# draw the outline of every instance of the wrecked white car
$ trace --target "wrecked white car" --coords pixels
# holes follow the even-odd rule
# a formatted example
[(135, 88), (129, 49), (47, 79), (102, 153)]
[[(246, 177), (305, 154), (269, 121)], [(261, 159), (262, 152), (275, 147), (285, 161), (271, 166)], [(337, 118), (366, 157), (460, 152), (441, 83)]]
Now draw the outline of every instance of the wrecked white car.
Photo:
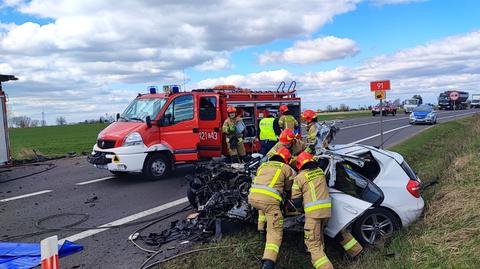
[[(332, 216), (328, 223), (326, 234), (333, 238), (345, 227), (351, 230), (358, 240), (365, 244), (374, 245), (381, 237), (387, 237), (397, 230), (410, 224), (420, 216), (423, 210), (424, 202), (421, 196), (422, 186), (420, 181), (401, 155), (397, 153), (368, 146), (351, 144), (322, 147), (332, 141), (338, 129), (332, 124), (318, 123), (317, 145), (314, 145), (319, 164), (325, 172), (330, 189), (330, 193), (332, 200)], [(240, 167), (232, 167), (226, 164), (211, 163), (199, 165), (195, 173), (189, 177), (190, 188), (187, 195), (192, 206), (206, 217), (238, 219), (252, 222), (256, 220), (255, 213), (249, 206), (247, 202), (248, 193), (253, 175), (261, 162), (261, 157), (257, 157)], [(285, 229), (295, 230), (303, 228), (303, 216), (296, 215), (290, 216), (286, 211), (285, 224)]]

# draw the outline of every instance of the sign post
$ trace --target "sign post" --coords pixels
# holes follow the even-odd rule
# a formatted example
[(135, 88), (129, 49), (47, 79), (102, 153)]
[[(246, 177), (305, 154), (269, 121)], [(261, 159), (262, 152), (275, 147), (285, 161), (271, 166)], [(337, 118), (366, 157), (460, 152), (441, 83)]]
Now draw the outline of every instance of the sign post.
[(375, 81), (370, 83), (370, 90), (375, 92), (375, 99), (380, 100), (380, 132), (381, 142), (380, 147), (383, 148), (384, 141), (383, 132), (383, 101), (386, 97), (386, 90), (390, 90), (390, 82), (389, 80), (385, 80), (383, 81)]

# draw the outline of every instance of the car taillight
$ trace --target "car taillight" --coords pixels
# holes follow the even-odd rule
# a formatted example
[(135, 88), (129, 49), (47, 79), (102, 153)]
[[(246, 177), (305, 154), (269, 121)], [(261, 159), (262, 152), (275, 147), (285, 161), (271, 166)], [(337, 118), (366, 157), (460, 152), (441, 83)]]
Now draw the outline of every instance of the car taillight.
[(413, 180), (409, 180), (409, 181), (406, 187), (407, 189), (414, 197), (419, 198), (421, 194), (420, 189), (421, 191), (421, 186), (419, 181)]

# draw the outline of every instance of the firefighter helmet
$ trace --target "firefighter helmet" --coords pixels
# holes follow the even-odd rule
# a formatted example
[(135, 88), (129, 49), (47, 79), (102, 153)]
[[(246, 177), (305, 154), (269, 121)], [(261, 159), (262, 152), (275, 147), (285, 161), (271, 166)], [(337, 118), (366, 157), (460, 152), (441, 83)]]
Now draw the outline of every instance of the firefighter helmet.
[(305, 152), (300, 153), (297, 157), (296, 162), (296, 166), (298, 170), (302, 170), (301, 169), (305, 163), (316, 161), (315, 160), (313, 155), (309, 153), (304, 151)]
[(227, 113), (236, 113), (237, 111), (235, 107), (233, 106), (229, 106), (227, 109)]
[(291, 144), (296, 136), (293, 130), (288, 128), (282, 131), (280, 135), (279, 140), (280, 143), (285, 145), (286, 144)]
[(292, 156), (288, 148), (284, 147), (282, 147), (278, 149), (273, 156), (281, 156), (284, 161), (284, 162), (288, 164), (289, 163)]
[(287, 105), (281, 105), (279, 108), (279, 110), (282, 114), (288, 111), (289, 110)]
[(307, 109), (309, 110), (305, 110), (302, 114), (302, 118), (308, 123), (312, 122), (313, 119), (317, 117), (316, 111), (315, 113), (313, 110)]

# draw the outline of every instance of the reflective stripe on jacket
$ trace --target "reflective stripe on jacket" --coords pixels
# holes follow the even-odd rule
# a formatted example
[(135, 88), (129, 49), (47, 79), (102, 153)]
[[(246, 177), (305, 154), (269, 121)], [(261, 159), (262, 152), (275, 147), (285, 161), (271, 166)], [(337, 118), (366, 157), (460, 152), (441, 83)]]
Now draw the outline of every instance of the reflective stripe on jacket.
[(324, 174), (321, 168), (317, 168), (312, 170), (302, 170), (294, 179), (292, 191), (292, 199), (300, 198), (303, 197), (303, 204), (306, 217), (317, 218), (329, 218), (331, 215), (331, 201), (328, 188)]
[(290, 190), (293, 182), (292, 177), (293, 173), (291, 167), (281, 162), (273, 161), (269, 161), (262, 164), (257, 171), (254, 181), (250, 189), (249, 200), (254, 199), (252, 200), (260, 201), (264, 203), (277, 204), (282, 200), (282, 195), (285, 190)]
[(265, 140), (276, 141), (278, 140), (274, 129), (274, 122), (275, 118), (269, 117), (271, 118), (265, 118), (260, 121), (259, 124), (260, 133), (259, 138), (261, 140)]

